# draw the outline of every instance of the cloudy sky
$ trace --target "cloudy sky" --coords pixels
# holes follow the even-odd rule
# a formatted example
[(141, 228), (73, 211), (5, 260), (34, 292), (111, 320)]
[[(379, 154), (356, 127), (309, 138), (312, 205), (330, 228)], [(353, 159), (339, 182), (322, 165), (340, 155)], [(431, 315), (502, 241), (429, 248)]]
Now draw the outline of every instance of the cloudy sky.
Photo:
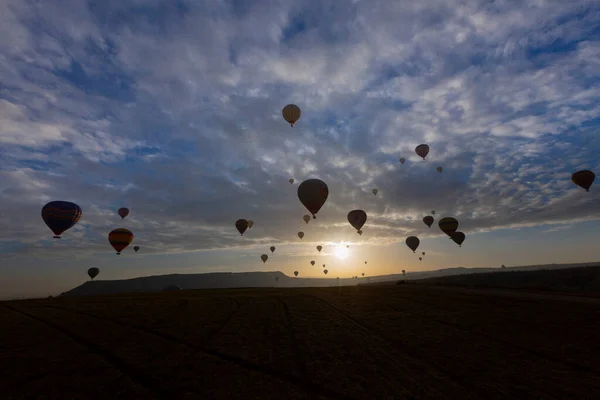
[[(0, 0), (0, 292), (3, 297), (56, 294), (84, 282), (89, 266), (101, 268), (99, 279), (119, 279), (152, 274), (263, 270), (322, 277), (321, 267), (310, 267), (309, 260), (327, 264), (331, 276), (372, 275), (460, 266), (475, 267), (600, 260), (600, 199), (593, 186), (589, 193), (571, 183), (570, 174), (579, 169), (600, 170), (600, 3), (592, 0), (478, 0), (356, 0), (352, 1), (270, 0), (159, 1), (155, 0)], [(52, 200), (74, 201), (84, 210), (80, 222), (56, 241), (40, 217), (41, 206)], [(311, 177), (326, 181), (331, 194), (316, 218), (306, 225), (301, 218), (307, 212), (297, 198), (298, 183)], [(420, 220), (433, 209), (437, 217), (455, 216), (467, 238), (461, 249), (436, 227), (428, 228)], [(120, 226), (134, 231), (138, 254), (129, 247), (118, 257), (106, 239), (109, 231)], [(363, 208), (369, 216), (361, 237), (346, 221), (347, 211)], [(291, 102), (302, 108), (302, 116), (292, 129), (282, 118), (281, 108)], [(426, 255), (422, 263), (404, 244), (406, 236), (418, 235)], [(255, 227), (240, 237), (234, 225), (238, 218), (254, 219)], [(432, 147), (426, 161), (421, 161), (413, 149), (423, 142)], [(351, 244), (348, 259), (335, 257), (335, 245)], [(259, 258), (272, 244), (278, 248), (264, 265)], [(122, 222), (115, 210), (128, 206), (132, 213)], [(320, 243), (325, 247), (320, 255), (314, 247)], [(306, 235), (302, 241), (296, 235), (301, 229)]]

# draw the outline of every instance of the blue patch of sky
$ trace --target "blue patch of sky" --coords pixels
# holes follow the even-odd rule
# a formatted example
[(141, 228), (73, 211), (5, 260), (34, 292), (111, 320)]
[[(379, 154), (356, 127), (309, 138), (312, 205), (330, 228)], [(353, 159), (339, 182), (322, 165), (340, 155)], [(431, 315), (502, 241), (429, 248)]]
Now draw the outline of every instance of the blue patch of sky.
[(280, 42), (287, 43), (291, 40), (298, 35), (302, 33), (307, 30), (307, 25), (303, 15), (296, 15), (291, 18), (290, 22), (286, 25), (282, 31), (282, 38)]

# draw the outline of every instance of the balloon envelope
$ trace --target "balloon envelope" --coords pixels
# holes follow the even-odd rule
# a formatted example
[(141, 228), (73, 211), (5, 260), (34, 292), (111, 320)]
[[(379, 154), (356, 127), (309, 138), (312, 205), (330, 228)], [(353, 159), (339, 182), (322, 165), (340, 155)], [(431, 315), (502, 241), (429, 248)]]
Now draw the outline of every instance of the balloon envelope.
[(430, 229), (432, 225), (434, 221), (434, 220), (433, 216), (427, 216), (423, 218), (423, 221)]
[(251, 229), (253, 227), (254, 223), (255, 222), (251, 220), (247, 220), (248, 228)]
[(132, 232), (127, 229), (123, 228), (117, 228), (109, 233), (108, 238), (109, 242), (112, 246), (117, 252), (117, 255), (119, 255), (121, 251), (127, 247), (133, 240), (134, 236)]
[(118, 214), (123, 220), (129, 213), (129, 209), (123, 207), (118, 209)]
[(261, 260), (263, 261), (264, 264), (267, 261), (268, 257), (268, 255), (266, 254), (262, 254), (261, 256)]
[(310, 179), (302, 182), (299, 186), (297, 191), (298, 197), (302, 204), (310, 211), (314, 218), (327, 199), (329, 194), (328, 187), (322, 180), (316, 179)]
[(405, 158), (400, 158), (399, 160), (401, 164), (404, 164), (405, 162)]
[(310, 220), (310, 216), (308, 215), (304, 215), (303, 217), (303, 221), (304, 220), (306, 224), (308, 224)]
[(377, 195), (378, 191), (378, 189), (373, 189), (372, 192), (374, 195)]
[(453, 233), (458, 229), (459, 224), (457, 220), (455, 218), (451, 217), (446, 217), (439, 220), (438, 224), (440, 229), (446, 234), (450, 236)]
[(244, 219), (238, 219), (235, 224), (236, 228), (241, 235), (247, 230), (248, 226), (248, 221)]
[(320, 245), (319, 245), (316, 247), (319, 252), (322, 250), (322, 246)]
[(327, 275), (328, 271), (326, 268), (324, 271), (323, 269), (324, 274)]
[(423, 158), (423, 161), (429, 152), (429, 146), (426, 144), (419, 144), (415, 149), (416, 154)]
[(595, 173), (589, 170), (581, 170), (573, 173), (571, 178), (572, 182), (589, 192), (589, 189), (593, 183), (595, 179)]
[(304, 235), (304, 232), (300, 231), (301, 232), (297, 232), (299, 233), (297, 234), (300, 239), (303, 239)]
[(315, 261), (312, 261), (310, 262), (313, 267), (315, 265)]
[(466, 236), (463, 232), (459, 232), (459, 231), (451, 234), (451, 239), (460, 246), (461, 246), (464, 241), (466, 237)]
[(139, 252), (137, 251), (141, 248), (138, 246), (134, 246), (133, 248), (135, 252)]
[(89, 268), (87, 272), (91, 279), (93, 280), (99, 273), (99, 269), (95, 267), (91, 267), (93, 268)]
[(273, 253), (275, 250), (276, 249), (275, 246), (271, 246), (270, 249), (271, 252)]
[(60, 238), (61, 234), (75, 225), (79, 220), (82, 214), (82, 210), (77, 204), (66, 201), (52, 201), (43, 206), (41, 211), (41, 215), (44, 221), (54, 234), (54, 238)]
[(350, 224), (358, 231), (360, 231), (367, 219), (367, 215), (365, 211), (361, 210), (352, 210), (347, 214), (347, 218)]
[(294, 274), (297, 278), (298, 274), (298, 271), (294, 271)]
[(411, 236), (406, 239), (406, 244), (414, 253), (418, 247), (420, 243), (420, 240), (415, 236)]
[(439, 166), (441, 167), (437, 167), (437, 170), (440, 174), (443, 170), (443, 167)]
[(301, 116), (301, 111), (300, 109), (297, 105), (293, 104), (287, 104), (282, 110), (282, 114), (285, 120), (293, 127), (294, 123), (298, 121)]

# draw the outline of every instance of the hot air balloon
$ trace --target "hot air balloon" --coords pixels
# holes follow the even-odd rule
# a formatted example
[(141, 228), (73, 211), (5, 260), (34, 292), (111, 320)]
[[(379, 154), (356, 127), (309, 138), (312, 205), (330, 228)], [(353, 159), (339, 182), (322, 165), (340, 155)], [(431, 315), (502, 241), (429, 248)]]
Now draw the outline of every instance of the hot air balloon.
[(292, 178), (290, 178), (289, 181), (290, 184), (293, 184), (294, 183), (294, 179)]
[(261, 261), (262, 259), (263, 263), (267, 263), (266, 262), (268, 258), (268, 255), (266, 254), (262, 254), (261, 257)]
[(375, 195), (377, 195), (378, 191), (378, 189), (372, 189), (372, 193)]
[(425, 158), (429, 152), (429, 146), (426, 144), (419, 144), (415, 149), (416, 154), (423, 158), (424, 161), (425, 159)]
[(316, 246), (316, 247), (319, 252), (321, 252), (322, 248), (322, 247), (323, 246), (320, 245)]
[(443, 232), (449, 236), (457, 230), (459, 225), (458, 221), (455, 218), (451, 217), (446, 217), (441, 219), (438, 223), (439, 227)]
[(364, 271), (362, 274), (363, 278), (365, 275)]
[(270, 250), (273, 254), (276, 248), (275, 247), (275, 246), (271, 246), (270, 249)]
[(308, 215), (304, 215), (303, 217), (303, 221), (304, 220), (306, 224), (308, 224), (310, 220), (310, 216)]
[(414, 253), (418, 247), (420, 243), (420, 240), (415, 236), (411, 236), (406, 239), (406, 244), (413, 252)]
[(301, 232), (297, 232), (299, 233), (297, 234), (300, 239), (303, 239), (304, 235), (304, 232), (300, 231)]
[(367, 215), (365, 211), (361, 210), (351, 210), (347, 215), (347, 219), (352, 226), (358, 231), (361, 231), (361, 229), (365, 223), (367, 219)]
[(74, 226), (79, 220), (82, 214), (82, 209), (75, 203), (64, 201), (53, 201), (46, 204), (41, 211), (41, 215), (47, 226), (51, 229), (55, 236), (53, 237), (58, 239), (62, 233)]
[(589, 189), (593, 183), (595, 179), (595, 173), (589, 170), (581, 170), (572, 174), (571, 178), (572, 182), (589, 192)]
[(437, 170), (440, 174), (443, 170), (443, 167), (439, 166), (438, 168), (437, 166)]
[(315, 265), (315, 261), (312, 261), (310, 262), (313, 267)]
[(288, 104), (283, 108), (282, 113), (283, 116), (286, 121), (293, 127), (294, 123), (298, 121), (301, 116), (301, 111), (299, 107), (297, 105), (293, 104)]
[(93, 268), (89, 268), (87, 272), (91, 279), (93, 280), (99, 273), (99, 269), (96, 267), (91, 267)]
[(367, 261), (363, 262), (366, 264), (367, 264)]
[(140, 248), (139, 246), (134, 246), (133, 248), (135, 252), (138, 252)]
[(244, 219), (238, 219), (235, 224), (236, 228), (242, 236), (248, 227), (248, 221)]
[(247, 220), (248, 228), (249, 229), (251, 229), (253, 227), (254, 223), (255, 222), (251, 220)]
[(321, 265), (324, 267), (322, 268), (325, 268), (326, 264)]
[(323, 269), (324, 274), (327, 275), (328, 271), (326, 268), (324, 271)]
[(109, 243), (113, 246), (112, 247), (118, 252), (115, 254), (120, 255), (120, 252), (126, 248), (133, 240), (134, 236), (132, 232), (127, 229), (123, 228), (117, 228), (110, 232), (108, 236)]
[(298, 274), (298, 271), (294, 271), (294, 274), (297, 278)]
[(426, 253), (424, 252), (422, 252), (423, 257)]
[(405, 158), (400, 158), (399, 160), (401, 164), (404, 164), (405, 162)]
[(435, 210), (432, 210), (431, 213), (433, 215), (435, 215)]
[(328, 187), (322, 180), (316, 179), (310, 179), (304, 181), (299, 185), (297, 193), (300, 201), (312, 214), (313, 218), (316, 218), (316, 215), (327, 199), (329, 194)]
[(404, 270), (402, 270), (402, 274), (405, 275), (406, 275), (406, 271)]
[(419, 257), (420, 262), (422, 259), (422, 257)]
[(434, 218), (431, 216), (427, 216), (423, 218), (423, 221), (430, 229), (434, 221)]
[(461, 247), (461, 246), (464, 241), (466, 237), (466, 235), (462, 232), (458, 231), (451, 234), (451, 239)]
[(118, 209), (118, 214), (123, 220), (129, 213), (129, 209), (123, 207)]

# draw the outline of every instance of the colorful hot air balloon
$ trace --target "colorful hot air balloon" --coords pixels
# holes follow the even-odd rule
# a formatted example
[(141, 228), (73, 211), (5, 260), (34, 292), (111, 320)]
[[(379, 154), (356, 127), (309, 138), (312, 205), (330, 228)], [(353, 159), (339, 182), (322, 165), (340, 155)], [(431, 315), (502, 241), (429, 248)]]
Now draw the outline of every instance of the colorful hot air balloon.
[(361, 231), (361, 229), (365, 223), (367, 219), (367, 215), (365, 211), (361, 210), (352, 210), (347, 214), (347, 218), (348, 222), (358, 231), (356, 232)]
[(430, 229), (434, 221), (434, 218), (431, 216), (427, 216), (423, 218), (423, 221)]
[(464, 241), (466, 237), (466, 235), (462, 232), (458, 231), (451, 234), (450, 238), (461, 247), (461, 246)]
[(267, 263), (266, 262), (268, 258), (268, 255), (266, 254), (262, 254), (261, 257), (261, 261), (262, 259), (263, 263)]
[(405, 162), (405, 158), (400, 158), (399, 160), (401, 164), (404, 164)]
[(378, 191), (378, 189), (372, 189), (372, 193), (375, 195), (377, 195)]
[(324, 271), (323, 269), (323, 272), (326, 276), (328, 272), (328, 271), (326, 268)]
[(290, 184), (293, 184), (294, 183), (294, 179), (292, 178), (290, 178), (289, 181)]
[(294, 271), (294, 274), (297, 278), (298, 274), (298, 271)]
[(275, 246), (271, 246), (270, 249), (270, 250), (273, 254), (276, 248), (275, 247)]
[(248, 226), (248, 221), (244, 219), (238, 219), (235, 224), (236, 228), (241, 235), (247, 230)]
[(315, 261), (312, 261), (310, 262), (313, 267), (315, 265)]
[(419, 144), (415, 149), (416, 154), (423, 158), (424, 161), (425, 159), (425, 158), (429, 152), (429, 146), (426, 144)]
[(595, 173), (589, 170), (581, 170), (572, 174), (571, 178), (572, 182), (589, 192), (589, 189), (593, 183), (595, 179)]
[(458, 221), (455, 218), (451, 217), (446, 217), (441, 219), (438, 223), (439, 227), (443, 232), (449, 236), (457, 230), (459, 225)]
[(251, 220), (247, 220), (248, 229), (251, 229), (253, 227), (254, 223), (255, 222)]
[(288, 104), (283, 108), (282, 113), (283, 116), (286, 121), (293, 127), (294, 123), (298, 121), (301, 116), (301, 111), (299, 107), (297, 105), (293, 104)]
[(420, 243), (420, 240), (415, 236), (411, 236), (406, 239), (406, 244), (413, 252), (414, 253), (418, 247)]
[(135, 252), (138, 252), (140, 248), (139, 246), (134, 246), (133, 248)]
[(82, 214), (82, 209), (77, 204), (66, 201), (53, 201), (46, 204), (41, 211), (41, 216), (48, 227), (51, 229), (55, 236), (53, 237), (58, 239), (62, 233), (74, 226), (79, 220)]
[(99, 269), (96, 267), (91, 267), (93, 268), (89, 268), (87, 272), (91, 279), (93, 280), (99, 273)]
[(310, 216), (308, 215), (304, 215), (303, 217), (303, 221), (304, 220), (306, 224), (308, 224), (310, 220)]
[(129, 215), (129, 209), (123, 207), (118, 209), (118, 215), (123, 219), (127, 216)]
[(322, 247), (323, 246), (320, 245), (316, 246), (316, 247), (319, 252), (321, 252), (322, 248)]
[(304, 232), (300, 231), (301, 232), (297, 232), (299, 233), (297, 234), (300, 239), (303, 239), (304, 235)]
[(327, 199), (329, 194), (328, 187), (322, 180), (316, 179), (309, 179), (301, 183), (298, 188), (297, 193), (300, 201), (312, 214), (313, 218), (316, 218), (316, 215)]
[(134, 236), (132, 232), (127, 229), (123, 228), (117, 228), (110, 232), (108, 236), (109, 243), (113, 246), (112, 247), (118, 252), (115, 254), (120, 255), (121, 251), (125, 249), (133, 240)]

